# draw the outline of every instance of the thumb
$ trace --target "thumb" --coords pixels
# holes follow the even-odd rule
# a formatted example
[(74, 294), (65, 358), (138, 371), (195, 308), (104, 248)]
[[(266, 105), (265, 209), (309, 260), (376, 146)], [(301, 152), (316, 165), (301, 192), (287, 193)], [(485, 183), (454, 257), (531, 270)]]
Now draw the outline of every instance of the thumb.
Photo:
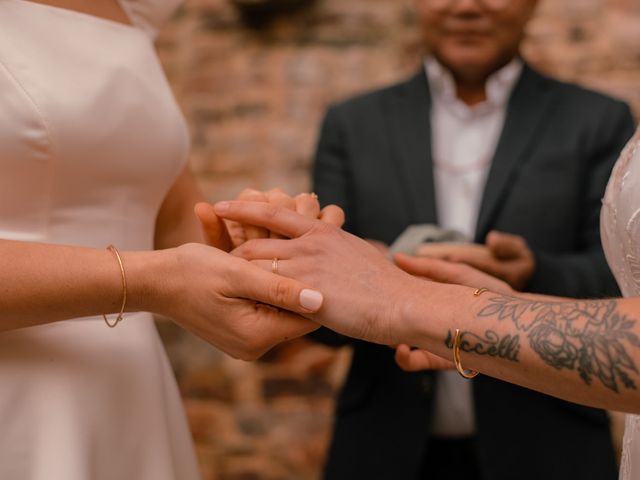
[(323, 295), (318, 291), (307, 287), (299, 281), (264, 271), (249, 262), (237, 259), (238, 262), (242, 262), (242, 268), (237, 269), (233, 283), (236, 287), (238, 296), (307, 316), (319, 311), (324, 301)]
[(397, 253), (393, 255), (393, 259), (396, 265), (403, 270), (411, 275), (424, 276), (428, 275), (429, 271), (429, 260), (425, 257), (420, 257), (420, 258), (411, 256), (401, 253)]
[(394, 260), (397, 266), (411, 275), (423, 277), (436, 282), (445, 283), (464, 283), (465, 273), (470, 270), (468, 266), (434, 258), (422, 257), (413, 257), (400, 253), (394, 254)]
[(201, 224), (206, 241), (209, 245), (225, 251), (231, 250), (232, 244), (229, 234), (223, 219), (217, 216), (213, 206), (205, 202), (200, 202), (194, 206), (194, 212)]
[(417, 349), (412, 349), (407, 345), (399, 345), (396, 350), (395, 359), (398, 366), (405, 371), (412, 372), (424, 370), (446, 370), (454, 368), (454, 364), (447, 360), (425, 350)]

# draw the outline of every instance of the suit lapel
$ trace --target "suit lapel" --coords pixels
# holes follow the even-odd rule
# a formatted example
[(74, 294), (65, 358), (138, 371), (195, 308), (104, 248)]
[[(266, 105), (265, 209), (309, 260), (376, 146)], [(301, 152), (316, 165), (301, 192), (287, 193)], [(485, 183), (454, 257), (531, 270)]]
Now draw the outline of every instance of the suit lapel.
[(406, 83), (400, 86), (388, 103), (387, 108), (394, 161), (398, 171), (400, 184), (404, 194), (411, 218), (411, 223), (437, 223), (437, 217), (435, 203), (434, 183), (431, 152), (431, 136), (430, 121), (431, 101), (426, 73), (422, 70)]
[(520, 79), (516, 85), (508, 105), (505, 122), (488, 176), (479, 213), (476, 231), (476, 241), (483, 242), (498, 208), (509, 189), (513, 175), (535, 144), (534, 140), (539, 132), (545, 113), (550, 105), (550, 82), (525, 65)]

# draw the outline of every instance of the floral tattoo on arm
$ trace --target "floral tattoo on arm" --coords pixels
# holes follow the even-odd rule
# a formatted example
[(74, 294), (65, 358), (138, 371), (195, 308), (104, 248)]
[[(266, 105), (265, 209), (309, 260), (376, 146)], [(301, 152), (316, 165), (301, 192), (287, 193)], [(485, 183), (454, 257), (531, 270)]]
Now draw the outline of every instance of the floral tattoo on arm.
[[(632, 377), (639, 374), (638, 368), (626, 349), (630, 347), (640, 348), (640, 339), (633, 329), (636, 321), (619, 312), (616, 300), (595, 300), (572, 302), (527, 301), (511, 297), (500, 296), (491, 298), (489, 304), (478, 313), (478, 318), (494, 318), (500, 321), (509, 319), (524, 336), (533, 350), (547, 364), (557, 369), (576, 370), (586, 385), (591, 385), (595, 378), (608, 388), (618, 393), (621, 388), (637, 389), (636, 383)], [(470, 332), (462, 332), (461, 351), (497, 357), (517, 362), (520, 345), (520, 335), (508, 335), (502, 338), (492, 330), (487, 330), (483, 336)], [(448, 347), (452, 348), (452, 336), (450, 331), (446, 341)]]

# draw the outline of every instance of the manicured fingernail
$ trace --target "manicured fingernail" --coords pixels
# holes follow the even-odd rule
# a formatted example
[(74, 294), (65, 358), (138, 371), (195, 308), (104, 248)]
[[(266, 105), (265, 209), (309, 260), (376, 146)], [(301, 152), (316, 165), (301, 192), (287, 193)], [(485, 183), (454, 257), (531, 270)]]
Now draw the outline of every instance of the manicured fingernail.
[(300, 294), (299, 300), (302, 307), (307, 310), (314, 312), (320, 309), (322, 305), (323, 301), (323, 295), (319, 292), (314, 290), (308, 289), (303, 289)]
[(219, 213), (223, 213), (229, 210), (230, 204), (229, 202), (217, 202), (214, 207), (216, 212)]

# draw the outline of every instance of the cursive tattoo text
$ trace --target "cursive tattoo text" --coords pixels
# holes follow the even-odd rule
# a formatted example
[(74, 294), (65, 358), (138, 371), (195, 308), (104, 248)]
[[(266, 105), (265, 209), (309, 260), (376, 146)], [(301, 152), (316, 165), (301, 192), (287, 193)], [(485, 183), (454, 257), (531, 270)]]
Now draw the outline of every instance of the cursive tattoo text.
[[(502, 338), (493, 330), (487, 330), (483, 336), (467, 331), (461, 333), (460, 349), (464, 352), (500, 358), (518, 362), (518, 354), (520, 347), (520, 343), (519, 335), (507, 335)], [(449, 330), (445, 343), (448, 348), (453, 348), (453, 333)]]

